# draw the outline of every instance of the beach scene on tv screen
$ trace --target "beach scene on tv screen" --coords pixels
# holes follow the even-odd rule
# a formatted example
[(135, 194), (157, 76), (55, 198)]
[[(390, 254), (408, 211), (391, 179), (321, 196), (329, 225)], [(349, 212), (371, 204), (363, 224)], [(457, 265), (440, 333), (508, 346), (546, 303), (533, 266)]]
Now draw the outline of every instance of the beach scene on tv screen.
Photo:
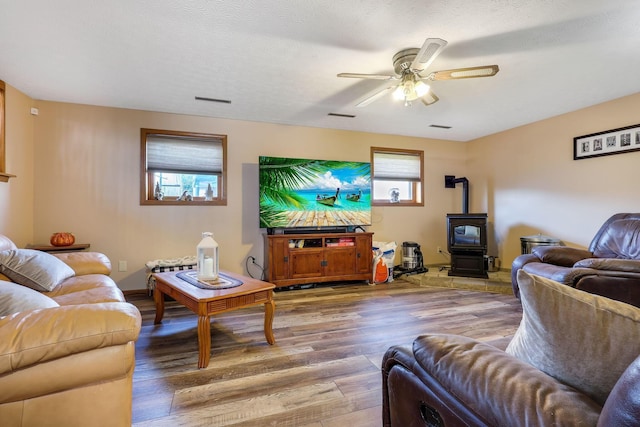
[(261, 156), (259, 160), (260, 226), (264, 228), (276, 228), (371, 225), (371, 196), (370, 163), (342, 161), (286, 158)]

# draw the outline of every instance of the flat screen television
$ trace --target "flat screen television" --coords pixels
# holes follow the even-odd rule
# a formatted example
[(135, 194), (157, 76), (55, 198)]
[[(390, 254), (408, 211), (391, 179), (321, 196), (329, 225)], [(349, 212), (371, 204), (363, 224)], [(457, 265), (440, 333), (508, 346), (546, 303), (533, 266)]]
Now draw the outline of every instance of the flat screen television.
[(260, 227), (270, 229), (320, 230), (324, 228), (345, 229), (371, 225), (371, 170), (370, 163), (360, 162), (259, 156), (259, 207)]

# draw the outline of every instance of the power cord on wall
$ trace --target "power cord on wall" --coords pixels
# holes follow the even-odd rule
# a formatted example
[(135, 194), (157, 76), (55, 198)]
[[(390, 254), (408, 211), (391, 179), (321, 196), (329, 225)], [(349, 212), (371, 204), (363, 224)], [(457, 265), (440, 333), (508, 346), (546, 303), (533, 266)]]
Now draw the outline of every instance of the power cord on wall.
[(253, 265), (260, 269), (261, 274), (260, 275), (260, 279), (258, 280), (264, 280), (265, 278), (265, 274), (264, 267), (257, 263), (255, 257), (251, 256), (248, 256), (245, 263), (245, 269), (250, 277), (255, 279), (255, 278), (251, 273), (251, 272), (248, 266)]
[[(438, 253), (439, 253), (448, 260), (449, 260), (451, 255), (449, 252), (445, 251), (439, 247), (438, 248)], [(449, 265), (442, 265), (444, 266), (440, 266), (439, 270), (440, 272), (451, 269)]]
[(438, 252), (439, 253), (445, 257), (450, 257), (450, 253), (441, 249), (439, 249)]

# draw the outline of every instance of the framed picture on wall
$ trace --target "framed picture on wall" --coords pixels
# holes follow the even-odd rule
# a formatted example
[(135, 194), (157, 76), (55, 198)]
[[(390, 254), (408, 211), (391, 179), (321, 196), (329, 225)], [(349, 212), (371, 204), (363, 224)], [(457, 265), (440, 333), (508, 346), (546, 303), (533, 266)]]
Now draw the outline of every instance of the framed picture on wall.
[(640, 124), (629, 126), (577, 137), (573, 138), (573, 144), (574, 160), (578, 160), (588, 158), (628, 152), (640, 150)]

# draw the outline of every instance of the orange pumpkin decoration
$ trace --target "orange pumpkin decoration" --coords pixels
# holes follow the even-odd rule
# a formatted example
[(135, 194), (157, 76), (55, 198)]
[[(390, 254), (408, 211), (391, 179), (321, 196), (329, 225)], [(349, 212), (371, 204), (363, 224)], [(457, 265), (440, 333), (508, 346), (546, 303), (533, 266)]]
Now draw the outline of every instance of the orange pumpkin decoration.
[(69, 246), (75, 244), (75, 238), (73, 234), (68, 232), (59, 232), (53, 234), (50, 240), (51, 245), (59, 247), (64, 246)]

